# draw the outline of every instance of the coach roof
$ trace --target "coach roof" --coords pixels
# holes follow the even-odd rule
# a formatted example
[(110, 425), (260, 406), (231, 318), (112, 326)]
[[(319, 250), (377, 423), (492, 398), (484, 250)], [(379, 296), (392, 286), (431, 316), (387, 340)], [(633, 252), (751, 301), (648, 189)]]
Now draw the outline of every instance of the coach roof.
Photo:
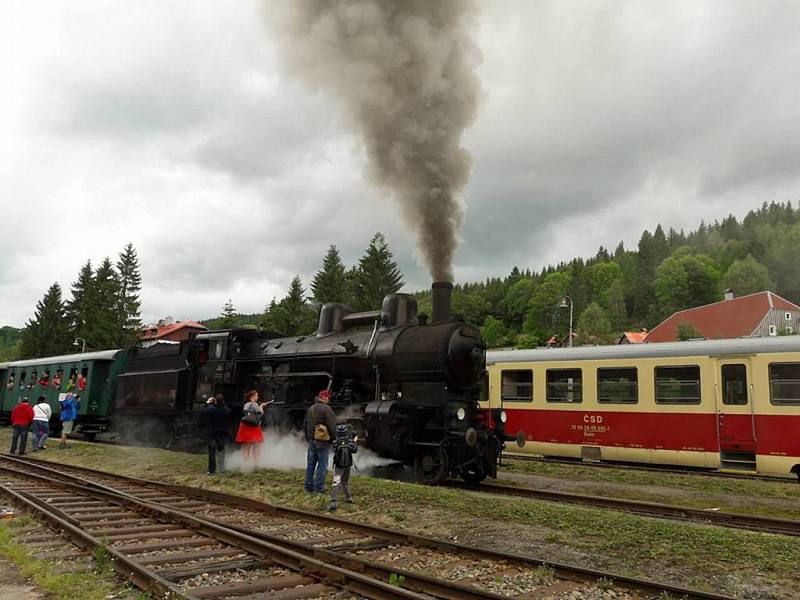
[(13, 368), (24, 367), (62, 363), (71, 363), (84, 361), (103, 360), (113, 360), (120, 350), (108, 350), (102, 351), (57, 356), (6, 362), (6, 368)]
[(692, 341), (580, 347), (553, 349), (546, 348), (525, 350), (500, 350), (487, 352), (487, 364), (529, 362), (592, 360), (703, 356), (749, 355), (762, 353), (793, 352), (800, 352), (800, 336), (782, 336), (778, 337), (767, 337)]

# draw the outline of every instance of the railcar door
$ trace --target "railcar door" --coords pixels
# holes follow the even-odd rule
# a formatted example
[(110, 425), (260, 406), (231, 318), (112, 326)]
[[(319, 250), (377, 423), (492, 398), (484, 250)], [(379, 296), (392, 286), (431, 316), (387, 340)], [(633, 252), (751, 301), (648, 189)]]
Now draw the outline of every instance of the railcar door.
[(717, 361), (716, 388), (717, 416), (717, 426), (722, 468), (727, 469), (752, 471), (756, 470), (755, 446), (756, 446), (750, 363), (749, 359), (731, 359)]

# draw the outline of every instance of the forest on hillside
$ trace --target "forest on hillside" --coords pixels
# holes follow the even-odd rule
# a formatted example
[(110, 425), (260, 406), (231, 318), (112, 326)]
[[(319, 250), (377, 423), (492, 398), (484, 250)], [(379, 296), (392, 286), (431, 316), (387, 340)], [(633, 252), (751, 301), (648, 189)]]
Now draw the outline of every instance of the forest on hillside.
[[(724, 289), (731, 289), (737, 297), (768, 289), (793, 302), (800, 304), (800, 206), (788, 202), (764, 204), (739, 220), (732, 215), (711, 224), (701, 223), (695, 231), (665, 230), (659, 225), (642, 233), (636, 248), (625, 248), (621, 242), (612, 250), (602, 246), (591, 258), (577, 258), (537, 270), (529, 266), (514, 266), (507, 274), (454, 286), (451, 312), (480, 328), (489, 347), (534, 347), (567, 339), (571, 300), (578, 344), (612, 343), (624, 331), (650, 328), (675, 311), (721, 300)], [(0, 360), (65, 352), (75, 337), (86, 338), (91, 349), (104, 349), (133, 343), (139, 322), (139, 295), (141, 279), (135, 250), (128, 244), (115, 266), (107, 258), (96, 270), (87, 262), (71, 287), (71, 298), (63, 302), (59, 285), (54, 283), (39, 303), (25, 329), (0, 328)], [(384, 295), (403, 288), (403, 275), (383, 234), (376, 233), (356, 265), (346, 267), (335, 245), (329, 248), (318, 271), (307, 287), (297, 275), (283, 298), (270, 300), (261, 314), (240, 314), (230, 299), (217, 317), (203, 322), (210, 328), (247, 327), (265, 329), (283, 335), (305, 335), (314, 332), (318, 307), (327, 302), (343, 302), (358, 311), (379, 308)], [(416, 292), (420, 313), (431, 313), (430, 290)]]
[[(480, 327), (489, 347), (513, 346), (523, 348), (541, 346), (553, 338), (565, 341), (569, 327), (569, 309), (562, 306), (564, 297), (573, 303), (574, 326), (579, 344), (610, 344), (624, 331), (648, 329), (676, 311), (722, 300), (723, 289), (731, 289), (737, 297), (768, 289), (793, 302), (800, 303), (800, 207), (790, 202), (765, 204), (739, 220), (732, 215), (711, 224), (701, 223), (695, 231), (665, 230), (659, 225), (642, 233), (636, 248), (626, 249), (621, 242), (612, 250), (601, 246), (592, 258), (579, 258), (537, 270), (514, 266), (507, 275), (454, 286), (451, 312)], [(383, 235), (376, 234), (357, 265), (346, 268), (335, 246), (331, 246), (307, 291), (299, 277), (295, 277), (285, 298), (272, 300), (261, 315), (238, 315), (230, 301), (219, 318), (206, 321), (208, 327), (239, 326), (262, 327), (287, 335), (312, 333), (317, 308), (328, 301), (341, 301), (360, 311), (378, 308), (384, 295), (402, 288), (402, 274)], [(430, 314), (431, 302), (429, 289), (415, 293), (421, 313)]]

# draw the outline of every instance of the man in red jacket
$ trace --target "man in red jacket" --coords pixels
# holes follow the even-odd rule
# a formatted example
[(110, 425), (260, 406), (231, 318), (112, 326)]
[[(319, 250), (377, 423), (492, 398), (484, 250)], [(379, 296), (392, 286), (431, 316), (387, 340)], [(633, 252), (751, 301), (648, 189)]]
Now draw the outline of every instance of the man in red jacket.
[(24, 396), (12, 411), (11, 416), (11, 422), (13, 427), (12, 442), (10, 454), (14, 455), (17, 451), (18, 438), (20, 443), (19, 455), (24, 455), (26, 450), (28, 431), (34, 416), (33, 409)]

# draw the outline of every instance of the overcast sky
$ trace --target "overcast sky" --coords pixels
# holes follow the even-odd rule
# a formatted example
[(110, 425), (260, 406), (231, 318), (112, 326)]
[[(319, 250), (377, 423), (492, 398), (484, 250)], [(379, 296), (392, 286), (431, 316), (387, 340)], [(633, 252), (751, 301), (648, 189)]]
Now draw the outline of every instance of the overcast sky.
[[(83, 262), (116, 255), (129, 240), (139, 251), (143, 279), (143, 317), (205, 318), (216, 315), (229, 297), (241, 312), (260, 312), (273, 296), (282, 296), (295, 273), (308, 284), (330, 243), (338, 245), (347, 264), (355, 262), (376, 230), (384, 231), (405, 273), (409, 291), (428, 285), (429, 278), (392, 201), (364, 182), (361, 144), (347, 129), (337, 99), (282, 76), (260, 2), (245, 0), (98, 1), (5, 0), (0, 8), (0, 62), (4, 79), (0, 99), (0, 324), (23, 325), (47, 287), (57, 280), (67, 291)], [(596, 2), (481, 0), (478, 42), (484, 57), (479, 73), (484, 91), (477, 121), (464, 137), (475, 163), (465, 197), (467, 211), (454, 271), (461, 282), (507, 273), (513, 265), (535, 268), (577, 255), (593, 255), (598, 246), (635, 245), (642, 230), (661, 222), (665, 227), (690, 228), (732, 212), (740, 217), (763, 201), (800, 200), (800, 3), (793, 1)]]

